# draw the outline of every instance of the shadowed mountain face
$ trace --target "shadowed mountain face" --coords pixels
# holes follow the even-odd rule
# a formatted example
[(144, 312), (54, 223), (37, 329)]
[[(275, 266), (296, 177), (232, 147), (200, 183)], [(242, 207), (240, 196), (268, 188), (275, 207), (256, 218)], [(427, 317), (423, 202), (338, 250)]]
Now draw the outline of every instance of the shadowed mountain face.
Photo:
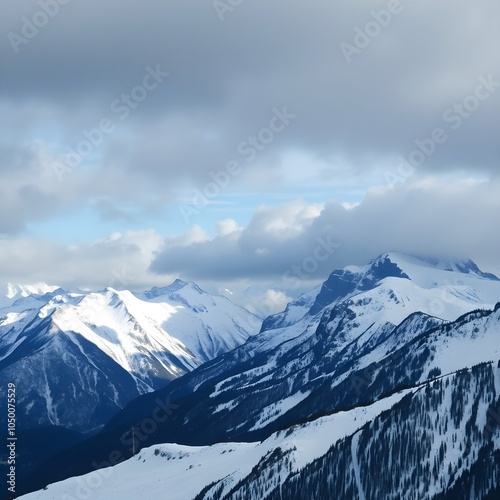
[[(208, 445), (228, 441), (259, 441), (300, 422), (311, 421), (321, 416), (368, 406), (400, 391), (423, 387), (431, 380), (500, 359), (498, 339), (500, 334), (499, 311), (491, 312), (500, 295), (500, 283), (496, 277), (484, 274), (473, 264), (463, 265), (458, 261), (432, 261), (396, 254), (385, 254), (364, 267), (350, 267), (335, 271), (315, 294), (306, 294), (290, 304), (284, 312), (266, 319), (260, 334), (248, 339), (245, 344), (203, 365), (161, 390), (138, 398), (115, 416), (100, 434), (70, 452), (77, 459), (68, 464), (69, 455), (62, 455), (39, 470), (32, 482), (60, 479), (92, 470), (92, 464), (104, 464), (113, 450), (118, 450), (122, 458), (130, 457), (130, 443), (123, 443), (123, 436), (131, 426), (138, 426), (154, 417), (160, 404), (172, 404), (175, 408), (164, 422), (160, 422), (136, 444), (142, 448), (153, 444), (174, 442), (189, 445)], [(485, 388), (480, 396), (490, 400), (497, 396)]]
[(356, 291), (364, 291), (369, 290), (375, 286), (385, 278), (392, 277), (410, 279), (395, 263), (390, 260), (389, 256), (383, 256), (373, 262), (366, 271), (361, 268), (344, 269), (333, 272), (328, 279), (323, 285), (320, 292), (316, 298), (316, 300), (310, 311), (311, 314), (315, 314), (321, 311), (325, 307), (341, 298), (346, 297)]

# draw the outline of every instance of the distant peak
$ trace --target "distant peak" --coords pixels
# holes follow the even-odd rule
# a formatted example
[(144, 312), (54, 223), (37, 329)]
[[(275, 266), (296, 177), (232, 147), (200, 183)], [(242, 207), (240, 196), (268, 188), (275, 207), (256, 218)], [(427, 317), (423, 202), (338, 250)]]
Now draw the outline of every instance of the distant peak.
[(476, 279), (485, 280), (500, 281), (495, 275), (481, 271), (477, 265), (470, 259), (442, 258), (415, 256), (394, 252), (386, 252), (371, 261), (369, 265), (360, 267), (354, 266), (349, 266), (333, 271), (322, 286), (308, 314), (314, 315), (323, 310), (323, 308), (355, 293), (366, 291), (376, 288), (384, 279), (397, 278), (412, 281), (415, 285), (425, 288), (432, 288), (440, 286), (461, 285), (465, 282), (472, 285)]
[(23, 297), (27, 297), (31, 295), (37, 295), (41, 296), (46, 294), (51, 293), (61, 288), (54, 285), (49, 285), (43, 282), (40, 282), (32, 284), (19, 284), (7, 283), (7, 290), (5, 296), (10, 299), (18, 298)]
[(170, 288), (176, 287), (181, 288), (189, 285), (193, 283), (191, 282), (187, 282), (183, 280), (178, 278), (170, 285), (169, 284), (169, 288)]
[(176, 279), (174, 282), (167, 286), (163, 287), (155, 287), (144, 293), (150, 298), (156, 297), (164, 295), (169, 295), (184, 289), (189, 289), (194, 290), (199, 293), (204, 293), (202, 289), (195, 283), (191, 281), (185, 281), (181, 279)]
[(416, 266), (423, 268), (431, 268), (436, 270), (464, 274), (491, 280), (496, 281), (500, 281), (498, 277), (493, 274), (483, 272), (473, 260), (453, 257), (443, 257), (420, 255), (412, 255), (401, 253), (392, 252), (383, 254), (373, 261), (372, 264), (384, 261), (390, 261), (403, 271), (410, 270)]

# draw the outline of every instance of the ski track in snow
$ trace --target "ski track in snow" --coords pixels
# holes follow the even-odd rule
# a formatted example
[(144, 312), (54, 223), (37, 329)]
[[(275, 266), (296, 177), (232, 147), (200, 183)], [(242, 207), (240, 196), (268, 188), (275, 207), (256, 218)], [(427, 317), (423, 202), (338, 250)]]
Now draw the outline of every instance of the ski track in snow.
[(355, 478), (359, 496), (359, 500), (366, 500), (361, 480), (359, 462), (357, 456), (357, 451), (358, 443), (361, 431), (359, 431), (352, 437), (351, 446), (351, 452), (353, 464)]

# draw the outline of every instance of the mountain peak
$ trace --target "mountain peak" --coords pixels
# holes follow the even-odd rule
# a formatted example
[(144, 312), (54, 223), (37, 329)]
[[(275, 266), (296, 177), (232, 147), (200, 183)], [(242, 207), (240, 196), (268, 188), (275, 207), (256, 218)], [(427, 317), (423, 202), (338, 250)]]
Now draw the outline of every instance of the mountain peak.
[(371, 262), (367, 271), (358, 287), (361, 290), (366, 290), (372, 288), (383, 279), (391, 277), (407, 279), (411, 279), (408, 274), (404, 270), (404, 265), (400, 265), (401, 261), (399, 254), (384, 253)]
[(333, 271), (323, 284), (309, 313), (313, 315), (318, 313), (325, 307), (354, 293), (370, 290), (378, 286), (385, 278), (397, 278), (409, 280), (419, 287), (427, 289), (450, 286), (466, 286), (470, 291), (476, 289), (479, 280), (486, 285), (485, 281), (498, 282), (499, 278), (492, 274), (481, 271), (475, 263), (469, 259), (417, 256), (394, 252), (386, 252), (374, 259), (367, 265), (358, 267), (354, 266), (349, 266)]
[(177, 278), (174, 282), (167, 286), (163, 287), (154, 287), (144, 293), (146, 297), (151, 298), (173, 294), (178, 292), (182, 290), (191, 290), (201, 294), (205, 293), (197, 284), (191, 281), (185, 281)]
[(0, 308), (10, 307), (14, 304), (24, 304), (30, 301), (35, 303), (48, 294), (53, 294), (63, 290), (59, 286), (51, 285), (41, 282), (37, 283), (29, 284), (19, 284), (7, 283), (4, 288), (0, 291)]
[(27, 297), (31, 295), (44, 295), (47, 293), (51, 293), (60, 288), (59, 286), (49, 285), (43, 282), (28, 284), (19, 284), (7, 283), (7, 290), (5, 296), (9, 299), (13, 299), (23, 297)]
[(389, 252), (381, 255), (372, 261), (371, 266), (378, 265), (382, 262), (390, 262), (397, 267), (409, 277), (413, 281), (418, 282), (421, 275), (426, 273), (424, 270), (427, 269), (427, 274), (431, 270), (438, 274), (445, 273), (455, 273), (458, 275), (467, 275), (471, 277), (485, 279), (495, 281), (500, 281), (498, 277), (490, 273), (483, 272), (473, 260), (453, 257), (443, 257), (423, 255), (412, 255), (394, 252)]
[(319, 312), (328, 305), (357, 291), (364, 291), (375, 287), (384, 279), (390, 277), (411, 279), (398, 264), (394, 254), (385, 253), (371, 261), (370, 265), (359, 267), (353, 266), (349, 266), (333, 271), (328, 278), (323, 284), (310, 311), (313, 315)]

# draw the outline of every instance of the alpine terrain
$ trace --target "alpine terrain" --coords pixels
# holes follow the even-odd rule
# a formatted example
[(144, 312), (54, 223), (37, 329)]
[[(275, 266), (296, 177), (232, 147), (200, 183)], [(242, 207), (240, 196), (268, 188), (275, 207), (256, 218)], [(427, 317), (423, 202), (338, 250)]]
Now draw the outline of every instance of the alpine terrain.
[[(169, 286), (150, 290), (139, 294), (109, 289), (94, 293), (42, 285), (27, 287), (9, 286), (0, 311), (0, 378), (5, 381), (16, 381), (17, 405), (17, 429), (21, 434), (17, 451), (24, 456), (18, 471), (18, 477), (49, 455), (96, 432), (116, 413), (138, 396), (158, 389), (215, 357), (244, 343), (250, 335), (257, 333), (261, 322), (257, 317), (220, 295), (207, 294), (194, 283), (177, 280)], [(6, 429), (7, 412), (1, 412), (0, 422)]]
[[(500, 280), (494, 275), (482, 272), (474, 262), (451, 259), (433, 259), (390, 253), (381, 255), (364, 267), (350, 266), (333, 271), (323, 285), (295, 299), (283, 312), (264, 319), (259, 335), (247, 336), (245, 342), (190, 370), (163, 387), (138, 397), (113, 416), (99, 433), (50, 458), (29, 477), (25, 491), (39, 489), (23, 499), (82, 498), (111, 499), (115, 498), (236, 499), (325, 499), (336, 498), (383, 499), (412, 499), (499, 498), (500, 486)], [(128, 304), (155, 302), (153, 296), (133, 297), (123, 292), (107, 291), (101, 296), (111, 304), (116, 295)], [(65, 308), (78, 308), (68, 296)], [(127, 305), (135, 318), (141, 315), (132, 305)], [(80, 332), (76, 313), (73, 329)], [(156, 388), (150, 376), (149, 388)]]

